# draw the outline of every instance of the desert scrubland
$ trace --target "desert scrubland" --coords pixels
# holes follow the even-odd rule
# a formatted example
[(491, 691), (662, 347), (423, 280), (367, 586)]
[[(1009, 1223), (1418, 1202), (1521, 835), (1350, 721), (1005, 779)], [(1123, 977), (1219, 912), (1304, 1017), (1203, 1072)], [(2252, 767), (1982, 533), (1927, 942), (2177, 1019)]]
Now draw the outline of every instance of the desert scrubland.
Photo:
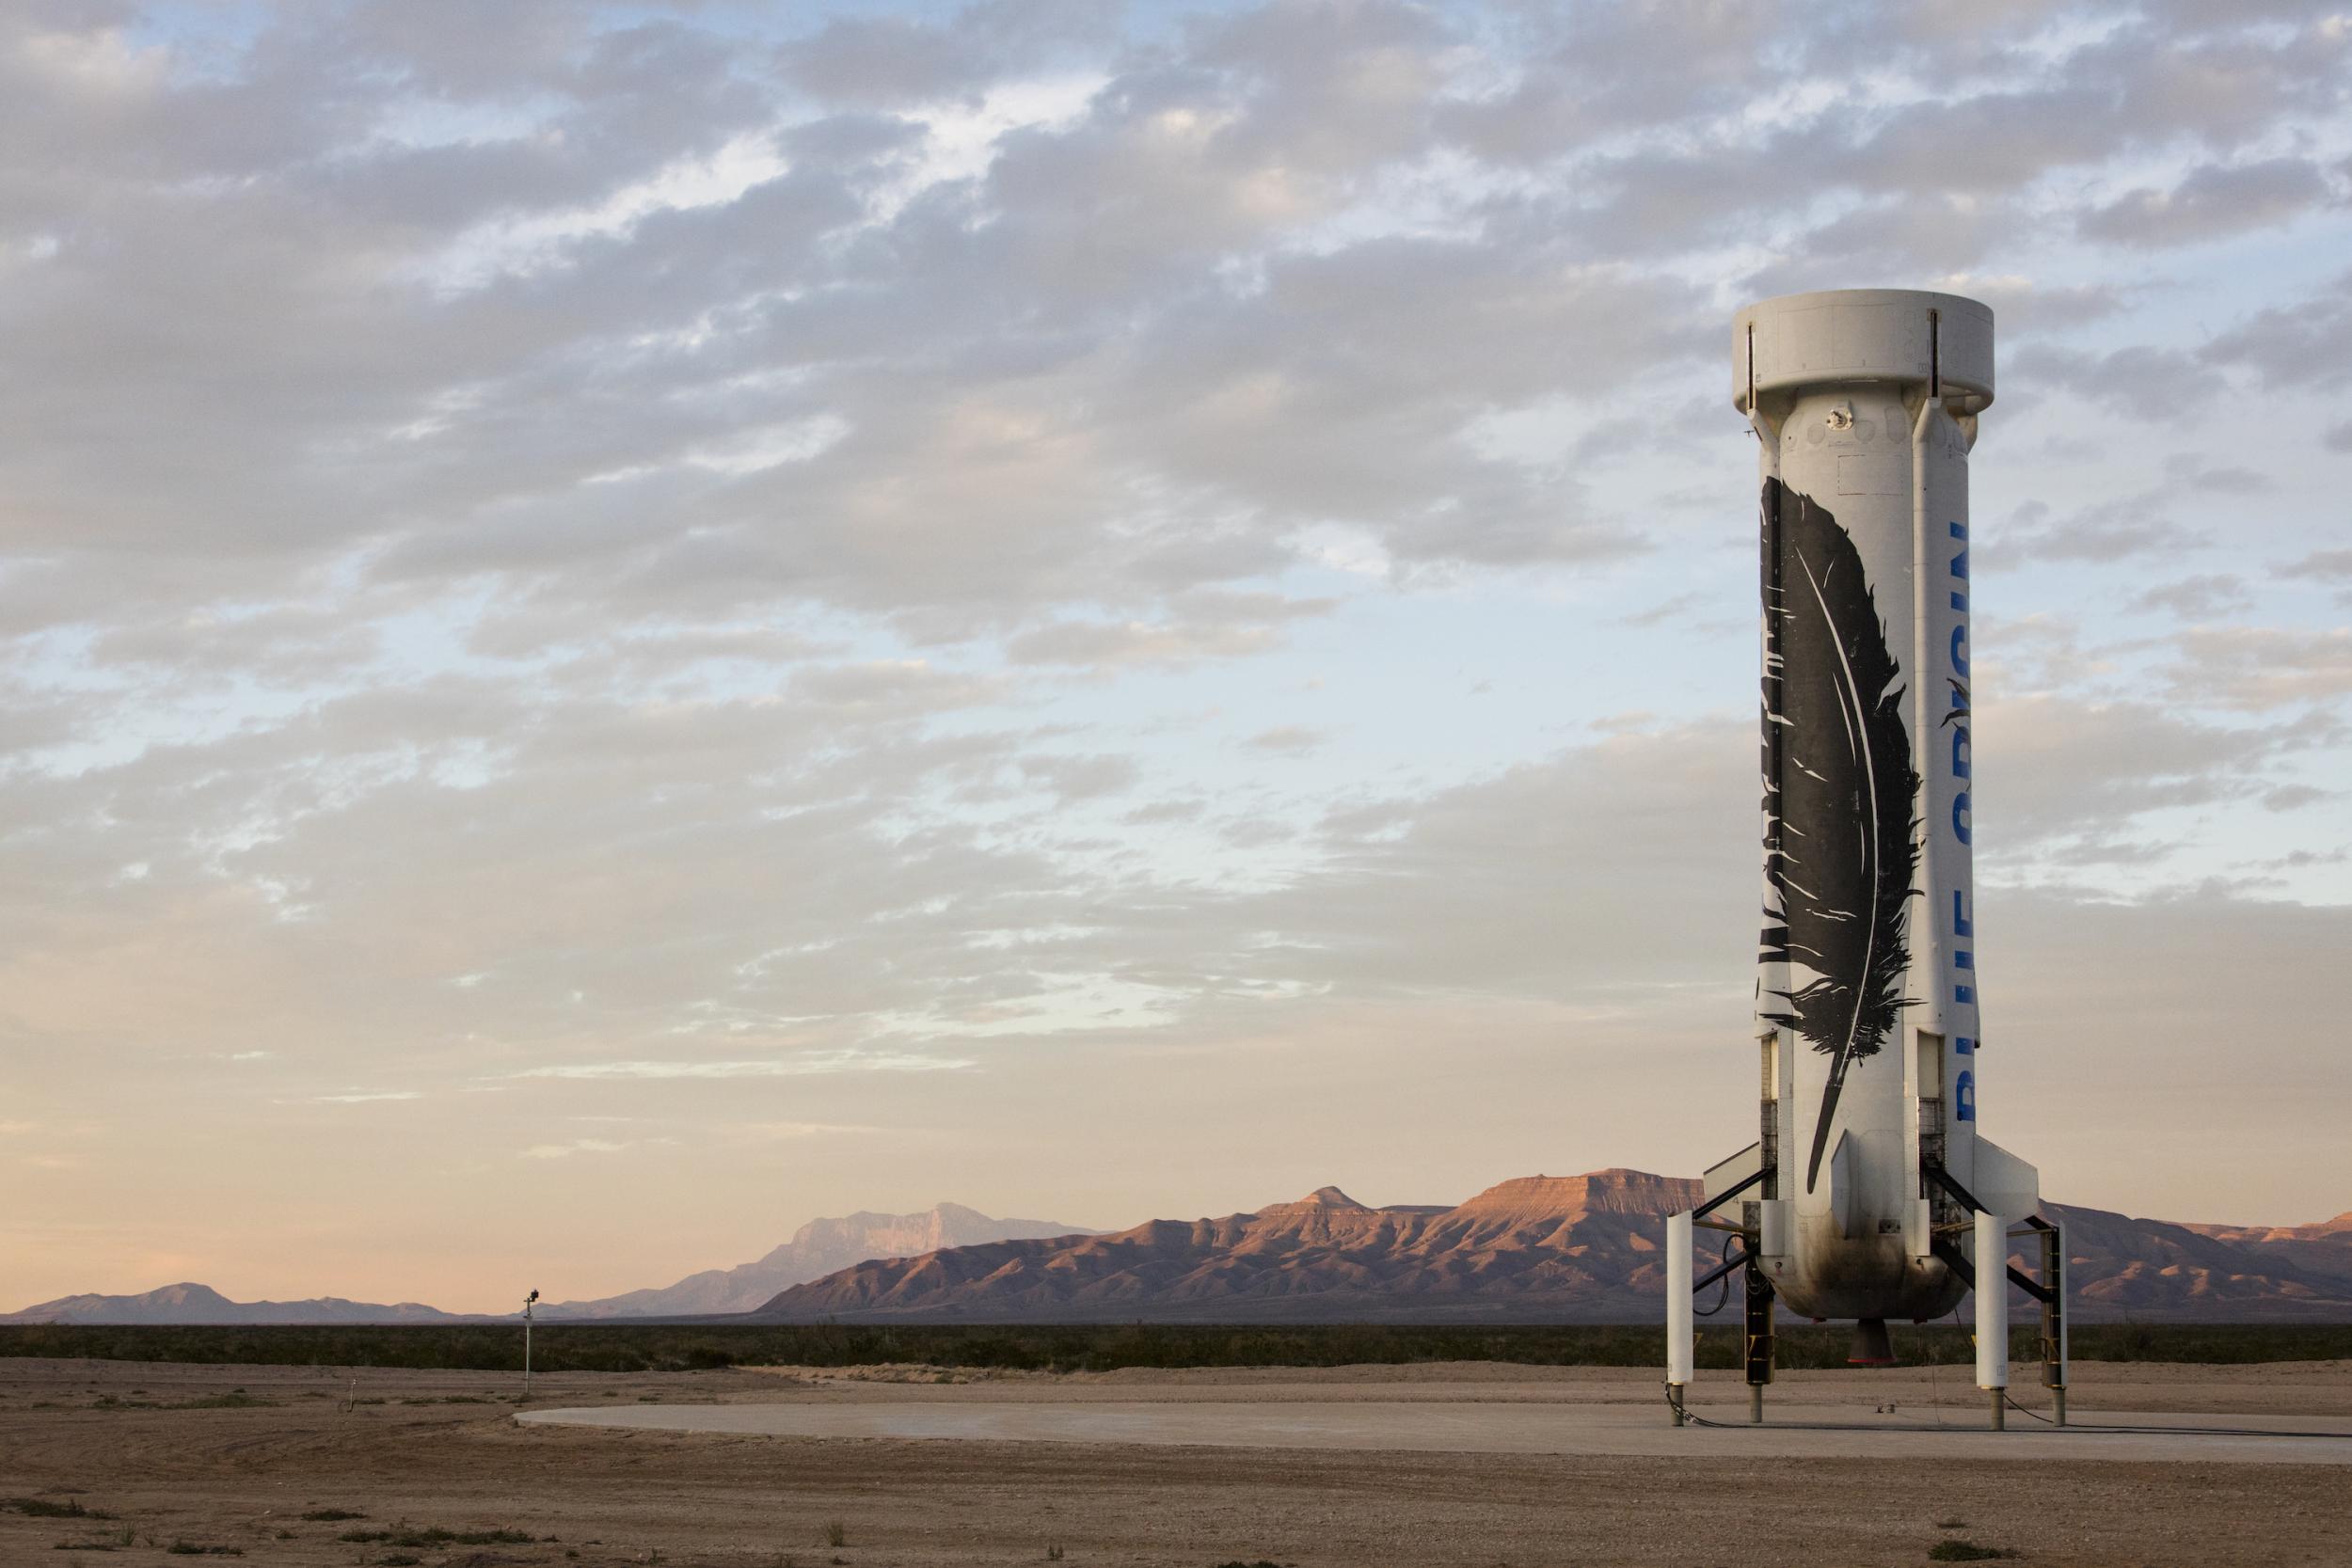
[[(2347, 1560), (2344, 1465), (2213, 1462), (2039, 1464), (2003, 1457), (1988, 1434), (1967, 1459), (1745, 1460), (1144, 1447), (1112, 1444), (812, 1439), (518, 1425), (518, 1378), (507, 1372), (115, 1362), (21, 1356), (0, 1361), (0, 1562), (174, 1562), (215, 1555), (267, 1563), (873, 1565), (1109, 1563), (1218, 1568), (1222, 1565), (1857, 1564), (1924, 1564), (1940, 1543), (1967, 1542), (2040, 1564), (2333, 1564)], [(531, 1408), (751, 1402), (1423, 1401), (1656, 1404), (1655, 1374), (1637, 1369), (1427, 1362), (1395, 1367), (1153, 1369), (1067, 1373), (901, 1365), (542, 1375)], [(2214, 1366), (2086, 1363), (2076, 1369), (2077, 1418), (2121, 1409), (2288, 1416), (2352, 1431), (2352, 1361)], [(1967, 1422), (1981, 1407), (1951, 1367), (1883, 1372), (1788, 1371), (1772, 1397)], [(1703, 1384), (1701, 1403), (1729, 1418), (1740, 1405), (1736, 1381)]]

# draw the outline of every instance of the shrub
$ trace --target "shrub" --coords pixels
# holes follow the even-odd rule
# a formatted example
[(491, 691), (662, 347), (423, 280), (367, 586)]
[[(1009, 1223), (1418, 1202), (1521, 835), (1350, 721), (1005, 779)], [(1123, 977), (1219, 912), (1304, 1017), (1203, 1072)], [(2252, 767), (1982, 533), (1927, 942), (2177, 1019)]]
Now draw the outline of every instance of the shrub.
[(77, 1498), (68, 1497), (63, 1502), (42, 1497), (14, 1497), (0, 1501), (0, 1509), (32, 1517), (111, 1519), (114, 1515), (105, 1512), (87, 1509)]
[(347, 1530), (337, 1538), (342, 1542), (358, 1544), (379, 1544), (395, 1546), (433, 1548), (454, 1544), (473, 1545), (531, 1543), (535, 1539), (527, 1532), (509, 1528), (453, 1530), (441, 1527), (416, 1528), (403, 1524), (386, 1528)]

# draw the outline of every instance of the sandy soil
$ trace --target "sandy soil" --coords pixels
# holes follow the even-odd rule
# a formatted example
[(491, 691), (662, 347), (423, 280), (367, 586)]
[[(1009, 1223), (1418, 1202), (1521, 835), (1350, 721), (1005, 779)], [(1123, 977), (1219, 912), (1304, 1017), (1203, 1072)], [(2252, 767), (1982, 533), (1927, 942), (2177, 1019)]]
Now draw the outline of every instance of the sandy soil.
[[(1035, 1563), (1359, 1565), (1920, 1564), (1947, 1537), (2010, 1549), (2032, 1564), (2352, 1564), (2344, 1470), (2335, 1465), (1857, 1458), (1744, 1461), (743, 1436), (517, 1425), (513, 1377), (478, 1373), (0, 1361), (0, 1565), (98, 1560), (55, 1551), (61, 1542), (114, 1545), (104, 1563), (197, 1561), (168, 1546), (236, 1548), (246, 1561), (296, 1564), (540, 1564), (908, 1565)], [(542, 1376), (532, 1405), (711, 1402), (1427, 1400), (1636, 1404), (1657, 1400), (1654, 1373), (1470, 1366), (1042, 1376), (897, 1369)], [(2239, 1368), (2080, 1366), (2073, 1404), (2082, 1419), (2117, 1409), (2352, 1418), (2352, 1362)], [(1807, 1402), (1922, 1409), (1938, 1394), (1956, 1419), (1979, 1408), (1961, 1370), (1786, 1374), (1775, 1394)], [(531, 1542), (352, 1542), (343, 1534), (409, 1528), (527, 1533)], [(1726, 1375), (1701, 1388), (1725, 1416), (1744, 1409), (1744, 1391)], [(93, 1511), (80, 1518), (26, 1514), (16, 1501)], [(366, 1514), (364, 1520), (305, 1520), (324, 1508)]]
[(639, 1430), (842, 1439), (902, 1439), (1439, 1453), (1547, 1455), (1567, 1460), (1644, 1456), (1711, 1465), (1797, 1459), (1941, 1459), (1947, 1466), (2012, 1460), (2038, 1465), (2142, 1462), (2327, 1465), (2344, 1467), (2352, 1487), (2352, 1425), (2232, 1414), (2227, 1431), (2207, 1418), (2145, 1412), (2114, 1412), (2105, 1425), (2043, 1423), (2020, 1417), (2008, 1431), (1993, 1431), (1982, 1416), (1965, 1421), (1886, 1406), (1776, 1399), (1761, 1422), (1696, 1420), (1677, 1431), (1658, 1404), (1481, 1398), (1398, 1401), (1265, 1398), (1035, 1401), (943, 1397), (939, 1399), (598, 1405), (526, 1410), (516, 1420)]

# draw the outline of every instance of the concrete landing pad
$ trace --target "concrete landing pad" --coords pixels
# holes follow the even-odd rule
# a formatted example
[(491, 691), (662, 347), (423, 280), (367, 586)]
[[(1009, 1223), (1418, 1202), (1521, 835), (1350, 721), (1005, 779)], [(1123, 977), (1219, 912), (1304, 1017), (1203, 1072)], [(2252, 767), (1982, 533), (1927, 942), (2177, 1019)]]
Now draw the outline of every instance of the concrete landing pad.
[[(2076, 1427), (2058, 1432), (2014, 1411), (2007, 1433), (1989, 1431), (1980, 1411), (1946, 1411), (1941, 1427), (1909, 1410), (1898, 1418), (1858, 1414), (1851, 1404), (1778, 1404), (1763, 1428), (1746, 1426), (1744, 1407), (1697, 1410), (1726, 1427), (1672, 1429), (1665, 1407), (1559, 1402), (1078, 1401), (1069, 1402), (903, 1400), (866, 1403), (802, 1402), (558, 1409), (519, 1413), (518, 1423), (835, 1439), (904, 1439), (1581, 1455), (1745, 1457), (1939, 1457), (2042, 1461), (2189, 1461), (2352, 1465), (2352, 1423), (2312, 1419), (2107, 1411), (2078, 1414)], [(2280, 1435), (2224, 1435), (2185, 1431), (2099, 1432), (2093, 1423), (2173, 1429), (2200, 1426), (2249, 1428)]]

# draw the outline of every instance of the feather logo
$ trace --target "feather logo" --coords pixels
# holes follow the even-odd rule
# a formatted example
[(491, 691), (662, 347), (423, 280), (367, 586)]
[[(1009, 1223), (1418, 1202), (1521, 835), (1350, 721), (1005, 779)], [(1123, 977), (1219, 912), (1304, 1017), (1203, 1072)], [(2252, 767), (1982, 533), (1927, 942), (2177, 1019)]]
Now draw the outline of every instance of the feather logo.
[(1765, 1015), (1833, 1057), (1807, 1162), (1806, 1191), (1814, 1189), (1847, 1069), (1878, 1052), (1912, 1001), (1901, 994), (1909, 959), (1907, 927), (1920, 845), (1914, 807), (1920, 783), (1901, 713), (1900, 666), (1893, 655), (1855, 545), (1829, 510), (1769, 479), (1762, 494), (1762, 593), (1766, 632), (1762, 718), (1766, 909), (1758, 957), (1789, 966), (1782, 1010)]

